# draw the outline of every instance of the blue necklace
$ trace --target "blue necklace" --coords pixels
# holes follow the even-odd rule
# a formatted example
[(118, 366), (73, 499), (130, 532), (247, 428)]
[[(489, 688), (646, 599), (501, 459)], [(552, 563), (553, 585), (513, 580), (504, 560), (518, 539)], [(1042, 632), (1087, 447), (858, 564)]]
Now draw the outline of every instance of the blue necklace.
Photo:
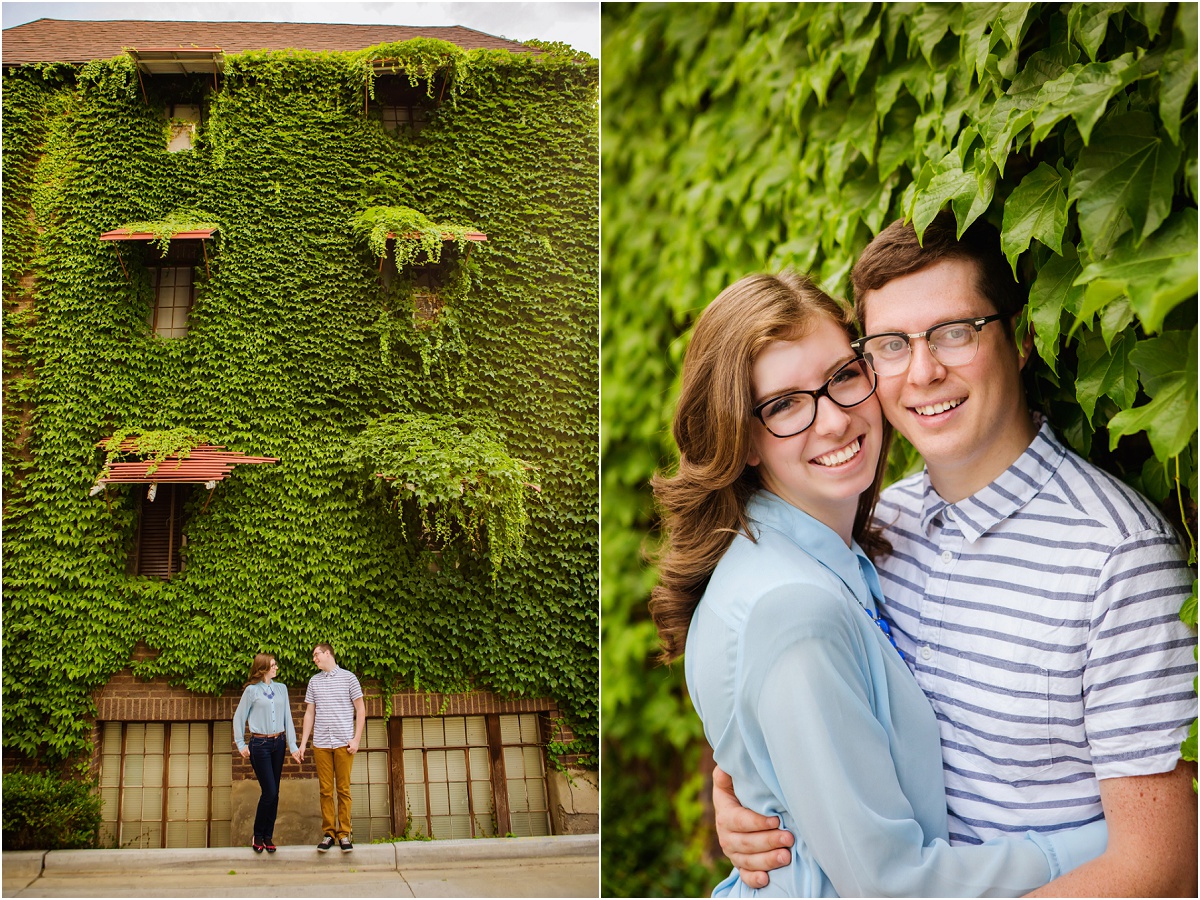
[(262, 695), (268, 699), (273, 699), (275, 695), (274, 696), (273, 686), (264, 686), (264, 683), (260, 682), (260, 688)]
[(873, 613), (864, 606), (863, 607), (864, 612), (871, 618), (884, 634), (892, 646), (900, 653), (897, 643), (892, 633), (890, 624), (881, 614)]

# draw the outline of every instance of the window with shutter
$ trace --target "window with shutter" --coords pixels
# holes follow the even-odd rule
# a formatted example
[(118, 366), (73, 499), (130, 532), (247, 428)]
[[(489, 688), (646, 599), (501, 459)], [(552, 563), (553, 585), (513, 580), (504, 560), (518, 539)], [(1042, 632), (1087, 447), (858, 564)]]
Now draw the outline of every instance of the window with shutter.
[(154, 500), (149, 499), (152, 484), (142, 496), (137, 541), (135, 547), (136, 558), (132, 567), (134, 574), (163, 579), (168, 579), (182, 570), (183, 527), (186, 523), (186, 505), (193, 486), (189, 484), (157, 484)]

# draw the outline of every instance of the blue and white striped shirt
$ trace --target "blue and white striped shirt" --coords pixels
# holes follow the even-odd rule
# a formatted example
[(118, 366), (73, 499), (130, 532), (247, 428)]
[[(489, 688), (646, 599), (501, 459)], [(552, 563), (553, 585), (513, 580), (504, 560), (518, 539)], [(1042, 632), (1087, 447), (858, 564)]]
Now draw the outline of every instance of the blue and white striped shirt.
[(358, 678), (352, 673), (336, 665), (332, 670), (319, 672), (309, 681), (304, 702), (314, 705), (314, 719), (312, 741), (315, 748), (330, 749), (346, 746), (353, 738), (355, 731), (355, 714), (354, 701), (364, 696)]
[(876, 561), (885, 599), (882, 606), (893, 623), (898, 646), (934, 708), (940, 728), (952, 843), (973, 843), (1030, 829), (1054, 831), (1102, 817), (1098, 779), (1161, 773), (1172, 770), (1197, 704), (1193, 690), (1195, 633), (1177, 615), (1195, 576), (1173, 527), (1138, 493), (1064, 448), (1044, 421), (1028, 449), (999, 478), (971, 497), (949, 505), (936, 492), (923, 471), (885, 490), (876, 512), (894, 553)]

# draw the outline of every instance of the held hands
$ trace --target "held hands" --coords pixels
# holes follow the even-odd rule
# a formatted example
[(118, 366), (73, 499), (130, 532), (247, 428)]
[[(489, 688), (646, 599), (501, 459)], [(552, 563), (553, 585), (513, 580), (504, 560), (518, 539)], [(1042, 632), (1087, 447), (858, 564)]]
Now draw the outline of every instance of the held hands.
[(243, 759), (248, 759), (250, 754), (248, 746), (243, 747), (239, 748), (239, 752)]
[(713, 773), (713, 801), (717, 834), (722, 850), (739, 871), (740, 878), (747, 886), (760, 889), (766, 887), (769, 881), (767, 871), (787, 864), (791, 858), (790, 847), (795, 843), (792, 833), (779, 829), (779, 817), (764, 817), (742, 806), (734, 793), (732, 778), (719, 767), (715, 767)]
[(290, 754), (294, 761), (300, 764), (303, 762), (303, 749), (298, 749)]
[(347, 745), (348, 752), (352, 755), (356, 754), (359, 748), (360, 740), (357, 738), (352, 738)]

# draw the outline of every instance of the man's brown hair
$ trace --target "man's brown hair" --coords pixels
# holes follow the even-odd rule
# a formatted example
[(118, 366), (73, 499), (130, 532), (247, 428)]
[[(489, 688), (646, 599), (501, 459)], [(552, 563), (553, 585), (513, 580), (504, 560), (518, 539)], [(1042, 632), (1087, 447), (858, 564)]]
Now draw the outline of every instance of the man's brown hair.
[(1001, 248), (999, 231), (981, 218), (973, 222), (959, 239), (955, 215), (949, 210), (942, 210), (930, 224), (919, 242), (913, 224), (897, 219), (876, 236), (860, 255), (851, 272), (856, 314), (861, 328), (865, 327), (866, 293), (879, 289), (896, 278), (919, 271), (944, 259), (965, 259), (975, 263), (976, 288), (1005, 319), (1004, 325), (1025, 306), (1028, 291), (1014, 276)]

